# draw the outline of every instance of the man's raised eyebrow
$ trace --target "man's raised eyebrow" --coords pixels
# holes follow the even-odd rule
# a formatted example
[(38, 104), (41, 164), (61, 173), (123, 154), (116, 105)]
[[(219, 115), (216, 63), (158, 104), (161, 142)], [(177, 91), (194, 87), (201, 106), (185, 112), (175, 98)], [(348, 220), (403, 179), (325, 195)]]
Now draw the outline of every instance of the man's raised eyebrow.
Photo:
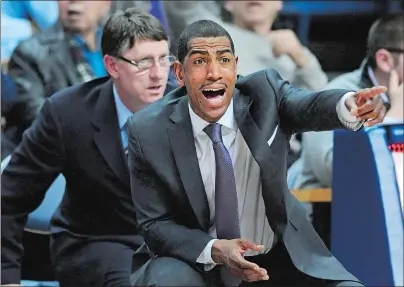
[[(193, 49), (189, 52), (189, 56), (192, 56), (194, 54), (198, 54), (207, 55), (208, 53), (208, 51), (204, 50), (197, 49)], [(221, 49), (216, 51), (216, 54), (220, 54), (221, 55), (225, 53), (229, 53), (233, 54), (232, 50), (227, 48), (223, 49)]]
[(189, 56), (192, 56), (194, 54), (200, 54), (204, 55), (208, 54), (208, 51), (205, 50), (193, 49), (189, 52)]
[(216, 52), (217, 54), (221, 54), (228, 53), (233, 54), (232, 50), (227, 48), (225, 49), (217, 50)]

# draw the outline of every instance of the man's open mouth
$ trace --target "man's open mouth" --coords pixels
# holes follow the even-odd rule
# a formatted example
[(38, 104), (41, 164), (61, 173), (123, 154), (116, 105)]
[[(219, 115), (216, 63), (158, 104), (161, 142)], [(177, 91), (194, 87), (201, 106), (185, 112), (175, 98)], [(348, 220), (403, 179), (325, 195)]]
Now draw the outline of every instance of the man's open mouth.
[(225, 92), (226, 90), (223, 88), (219, 88), (221, 89), (206, 89), (202, 91), (203, 95), (210, 101), (218, 102), (222, 100), (224, 98)]

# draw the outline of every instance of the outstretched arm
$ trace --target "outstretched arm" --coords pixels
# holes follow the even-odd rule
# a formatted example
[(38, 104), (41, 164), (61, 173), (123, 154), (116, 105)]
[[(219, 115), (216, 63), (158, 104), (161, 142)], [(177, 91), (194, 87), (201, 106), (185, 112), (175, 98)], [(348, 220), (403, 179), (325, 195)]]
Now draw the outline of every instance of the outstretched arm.
[(287, 81), (283, 80), (275, 70), (267, 70), (266, 76), (277, 98), (278, 111), (282, 126), (292, 133), (311, 131), (315, 131), (332, 130), (342, 128), (346, 128), (352, 130), (359, 130), (365, 122), (365, 126), (371, 126), (381, 122), (385, 115), (386, 110), (380, 95), (386, 91), (386, 87), (376, 87), (369, 89), (360, 90), (356, 92), (342, 89), (327, 90), (313, 93), (303, 89), (299, 89), (289, 84)]

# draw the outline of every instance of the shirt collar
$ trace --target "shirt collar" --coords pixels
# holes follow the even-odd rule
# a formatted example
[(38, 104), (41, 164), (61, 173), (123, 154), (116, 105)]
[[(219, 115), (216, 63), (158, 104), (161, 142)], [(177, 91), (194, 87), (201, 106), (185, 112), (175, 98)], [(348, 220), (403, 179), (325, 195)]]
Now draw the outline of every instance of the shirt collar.
[(371, 80), (373, 85), (376, 86), (378, 86), (379, 85), (375, 77), (373, 70), (369, 65), (368, 67), (368, 74)]
[[(86, 43), (82, 37), (80, 35), (76, 34), (75, 33), (74, 38), (78, 46), (86, 51), (89, 51), (88, 47)], [(96, 35), (97, 39), (97, 46), (95, 51), (99, 51), (100, 49), (102, 32), (101, 29), (97, 29)]]
[(126, 123), (129, 117), (133, 115), (133, 114), (122, 102), (119, 96), (118, 95), (115, 85), (113, 85), (113, 92), (116, 109), (117, 113), (119, 128), (122, 129)]
[[(232, 99), (225, 113), (217, 122), (218, 123), (227, 128), (236, 131), (238, 128), (234, 117), (233, 104), (233, 99)], [(194, 138), (195, 138), (202, 132), (204, 128), (210, 124), (210, 123), (206, 121), (201, 118), (194, 112), (189, 103), (188, 107), (192, 125)]]
[[(375, 86), (379, 86), (379, 85), (376, 78), (375, 77), (373, 70), (369, 65), (368, 68), (368, 74), (371, 81), (374, 87)], [(389, 99), (388, 96), (384, 93), (380, 95), (382, 99), (385, 103), (389, 103)]]

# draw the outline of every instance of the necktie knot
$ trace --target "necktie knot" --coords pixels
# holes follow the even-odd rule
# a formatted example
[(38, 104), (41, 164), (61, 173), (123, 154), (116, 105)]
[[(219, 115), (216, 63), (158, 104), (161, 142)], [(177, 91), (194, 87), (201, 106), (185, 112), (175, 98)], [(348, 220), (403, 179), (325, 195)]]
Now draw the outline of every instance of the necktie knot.
[(213, 143), (214, 144), (222, 141), (221, 125), (217, 123), (212, 123), (214, 124), (210, 124), (204, 128), (205, 133), (207, 134)]

